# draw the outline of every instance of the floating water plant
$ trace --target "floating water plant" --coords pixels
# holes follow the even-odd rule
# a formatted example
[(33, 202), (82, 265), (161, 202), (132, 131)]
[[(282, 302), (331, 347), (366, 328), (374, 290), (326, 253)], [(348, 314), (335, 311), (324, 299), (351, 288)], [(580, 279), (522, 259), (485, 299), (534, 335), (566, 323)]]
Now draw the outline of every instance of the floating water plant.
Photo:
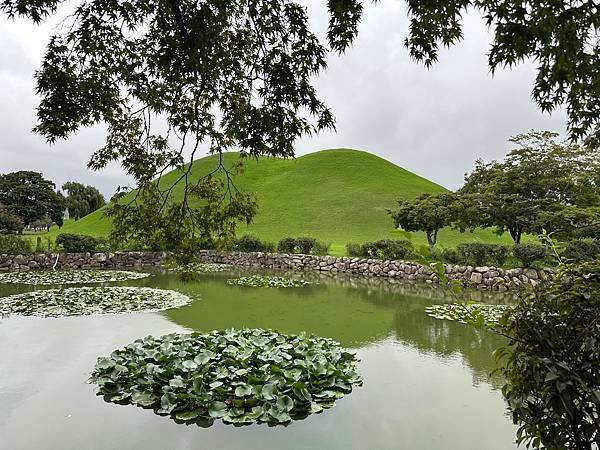
[(145, 311), (157, 311), (179, 307), (191, 302), (190, 298), (178, 292), (170, 290), (155, 289), (146, 287), (79, 287), (75, 288), (40, 290), (0, 298), (0, 314), (17, 314), (27, 316), (54, 317), (81, 315), (106, 314), (123, 313)]
[(156, 413), (184, 421), (223, 419), (225, 423), (242, 424), (265, 422), (271, 424), (286, 423), (293, 419), (298, 419), (334, 406), (336, 400), (351, 392), (354, 386), (363, 384), (355, 369), (356, 355), (342, 349), (339, 344), (331, 339), (304, 335), (285, 335), (270, 330), (254, 329), (216, 331), (206, 334), (171, 334), (156, 338), (149, 336), (134, 342), (123, 349), (116, 350), (108, 357), (100, 357), (89, 381), (98, 385), (100, 395), (104, 395), (107, 401), (130, 404), (154, 409)]
[(38, 285), (88, 284), (95, 283), (115, 282), (145, 278), (151, 274), (141, 272), (114, 270), (73, 270), (34, 270), (23, 272), (12, 272), (0, 273), (0, 283), (12, 283)]
[(310, 282), (303, 280), (292, 279), (272, 276), (248, 276), (246, 277), (241, 277), (227, 280), (227, 284), (252, 287), (272, 287), (279, 288), (300, 287), (310, 285)]
[(425, 308), (425, 312), (431, 317), (437, 319), (457, 321), (462, 323), (477, 324), (485, 326), (492, 326), (498, 323), (499, 319), (507, 310), (507, 305), (498, 305), (475, 303), (456, 303), (452, 304), (445, 304), (433, 305)]
[(180, 273), (215, 273), (225, 271), (232, 266), (228, 264), (208, 263), (190, 263), (192, 264), (178, 265), (170, 264), (166, 267), (170, 270)]

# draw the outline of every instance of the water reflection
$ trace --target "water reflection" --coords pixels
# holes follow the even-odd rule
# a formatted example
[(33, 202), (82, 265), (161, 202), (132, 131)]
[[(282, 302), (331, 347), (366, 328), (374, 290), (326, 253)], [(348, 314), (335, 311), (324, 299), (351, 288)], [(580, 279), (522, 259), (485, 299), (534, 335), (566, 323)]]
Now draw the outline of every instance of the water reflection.
[[(179, 290), (200, 300), (186, 307), (164, 312), (167, 318), (191, 330), (204, 331), (234, 327), (274, 328), (284, 333), (297, 333), (304, 331), (333, 338), (346, 347), (358, 348), (384, 341), (391, 337), (397, 342), (411, 346), (422, 352), (429, 352), (444, 358), (459, 358), (472, 370), (474, 382), (491, 381), (497, 386), (499, 379), (490, 380), (489, 375), (496, 367), (491, 353), (498, 347), (505, 344), (504, 339), (486, 331), (477, 330), (467, 325), (431, 318), (423, 312), (429, 304), (453, 301), (452, 297), (444, 294), (444, 290), (420, 283), (400, 283), (382, 279), (327, 276), (309, 273), (293, 274), (297, 277), (320, 283), (301, 288), (283, 289), (256, 288), (229, 286), (223, 282), (228, 278), (240, 274), (235, 272), (202, 275), (197, 282), (184, 282), (172, 275), (159, 275), (149, 282), (154, 285)], [(468, 294), (471, 299), (476, 294), (478, 301), (508, 303), (514, 299), (510, 294), (476, 291)]]
[[(184, 308), (158, 313), (51, 319), (12, 316), (0, 322), (0, 448), (13, 450), (38, 448), (64, 450), (128, 448), (144, 450), (220, 448), (245, 450), (286, 449), (432, 449), (513, 450), (515, 429), (505, 415), (505, 404), (486, 376), (493, 367), (492, 350), (502, 341), (491, 334), (479, 332), (465, 325), (433, 319), (424, 313), (425, 306), (450, 300), (427, 285), (389, 283), (381, 279), (334, 278), (310, 273), (293, 275), (318, 281), (322, 284), (296, 289), (252, 289), (225, 285), (224, 281), (230, 276), (249, 273), (243, 270), (225, 274), (204, 275), (196, 283), (184, 283), (168, 273), (123, 284), (175, 289), (192, 296), (198, 301)], [(306, 331), (333, 338), (357, 351), (364, 384), (339, 402), (336, 408), (284, 427), (249, 426), (238, 429), (218, 422), (208, 429), (176, 423), (141, 408), (106, 403), (95, 395), (94, 386), (85, 383), (97, 358), (146, 335), (243, 326), (269, 328), (292, 333)], [(0, 296), (22, 292), (34, 287), (0, 285)], [(485, 294), (487, 301), (511, 301)]]

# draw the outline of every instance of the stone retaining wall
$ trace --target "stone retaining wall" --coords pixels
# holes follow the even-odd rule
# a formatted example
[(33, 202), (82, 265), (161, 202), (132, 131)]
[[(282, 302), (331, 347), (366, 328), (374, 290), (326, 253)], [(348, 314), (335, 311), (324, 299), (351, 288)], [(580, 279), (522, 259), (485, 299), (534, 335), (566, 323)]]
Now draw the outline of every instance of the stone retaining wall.
[[(439, 281), (435, 271), (432, 267), (405, 261), (384, 261), (372, 259), (343, 257), (266, 253), (253, 253), (200, 251), (200, 260), (206, 262), (224, 263), (240, 266), (316, 271), (321, 273), (359, 275), (365, 277), (381, 277), (398, 280), (412, 280), (435, 284)], [(56, 264), (57, 254), (15, 255), (0, 255), (0, 271), (10, 271), (53, 268), (55, 264), (57, 268), (99, 268), (161, 266), (168, 254), (164, 252), (116, 252), (114, 253), (60, 253)], [(503, 291), (525, 285), (535, 286), (551, 277), (554, 272), (550, 269), (504, 269), (492, 267), (479, 267), (452, 265), (447, 264), (444, 269), (449, 279), (457, 279), (480, 289), (491, 289)]]
[[(282, 269), (305, 270), (397, 279), (422, 281), (431, 284), (437, 284), (439, 280), (434, 268), (413, 262), (401, 261), (383, 261), (374, 259), (343, 257), (269, 253), (249, 253), (233, 252), (221, 253), (209, 251), (202, 251), (200, 257), (203, 262), (225, 263), (237, 266), (249, 266)], [(445, 272), (448, 278), (460, 280), (465, 284), (481, 289), (491, 289), (503, 291), (527, 285), (534, 287), (550, 278), (554, 272), (550, 269), (504, 269), (492, 267), (480, 267), (464, 266), (445, 264)]]
[(164, 252), (116, 252), (114, 253), (75, 253), (20, 255), (0, 255), (0, 271), (22, 271), (34, 269), (49, 269), (53, 268), (56, 262), (56, 268), (64, 268), (68, 269), (81, 268), (85, 269), (93, 268), (132, 267), (155, 266), (160, 266), (168, 254)]

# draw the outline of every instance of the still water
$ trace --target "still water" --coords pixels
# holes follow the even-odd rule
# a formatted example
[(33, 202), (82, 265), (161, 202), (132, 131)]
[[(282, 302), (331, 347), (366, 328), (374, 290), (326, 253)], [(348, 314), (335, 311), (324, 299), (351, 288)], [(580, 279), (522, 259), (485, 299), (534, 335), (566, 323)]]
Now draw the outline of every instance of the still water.
[[(290, 289), (248, 288), (226, 285), (226, 278), (250, 272), (237, 270), (233, 273), (203, 274), (197, 282), (183, 282), (174, 275), (162, 274), (117, 285), (147, 286), (177, 290), (194, 298), (194, 303), (183, 308), (155, 313), (58, 318), (10, 317), (0, 319), (0, 450), (178, 449), (417, 449), (514, 449), (515, 427), (510, 423), (499, 389), (502, 381), (488, 375), (495, 368), (492, 350), (505, 342), (490, 333), (478, 331), (466, 325), (429, 318), (422, 310), (430, 304), (447, 301), (438, 290), (422, 285), (392, 284), (386, 280), (363, 280), (295, 274), (320, 284)], [(106, 355), (138, 338), (174, 332), (207, 331), (232, 327), (262, 327), (290, 333), (305, 331), (332, 338), (356, 352), (361, 361), (357, 366), (365, 384), (337, 402), (337, 407), (285, 426), (269, 427), (265, 424), (237, 427), (217, 422), (210, 428), (180, 424), (142, 408), (105, 403), (86, 382), (98, 356)], [(29, 286), (0, 285), (0, 297), (33, 289)], [(508, 300), (491, 296), (488, 301), (500, 302)]]

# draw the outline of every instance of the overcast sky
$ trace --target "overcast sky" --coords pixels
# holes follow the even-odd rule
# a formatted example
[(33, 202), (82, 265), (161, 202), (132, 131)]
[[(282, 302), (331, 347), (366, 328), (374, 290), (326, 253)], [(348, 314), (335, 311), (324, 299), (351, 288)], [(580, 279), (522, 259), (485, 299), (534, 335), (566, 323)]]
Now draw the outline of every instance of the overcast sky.
[[(411, 60), (403, 44), (407, 31), (408, 21), (404, 1), (384, 0), (375, 5), (367, 5), (357, 40), (343, 56), (332, 54), (328, 58), (329, 69), (316, 80), (317, 91), (335, 112), (337, 131), (297, 141), (297, 155), (328, 148), (347, 147), (369, 151), (454, 190), (461, 185), (464, 173), (471, 170), (475, 159), (500, 159), (510, 149), (507, 140), (510, 136), (533, 129), (541, 129), (564, 133), (566, 120), (563, 110), (550, 116), (539, 111), (530, 98), (535, 71), (531, 63), (490, 75), (486, 58), (490, 43), (490, 33), (476, 13), (465, 17), (465, 40), (457, 46), (441, 52), (440, 61), (429, 70)], [(104, 134), (102, 127), (83, 130), (68, 141), (49, 146), (38, 136), (32, 134), (38, 100), (34, 93), (33, 73), (39, 65), (47, 42), (53, 29), (51, 24), (34, 26), (25, 21), (9, 21), (2, 17), (0, 23), (0, 173), (18, 170), (34, 170), (42, 172), (59, 185), (68, 180), (76, 180), (95, 185), (110, 197), (118, 186), (131, 183), (117, 165), (100, 172), (86, 170), (86, 164), (92, 152), (103, 144)], [(325, 33), (328, 17), (324, 6), (325, 0), (306, 2), (314, 29), (321, 35)]]

